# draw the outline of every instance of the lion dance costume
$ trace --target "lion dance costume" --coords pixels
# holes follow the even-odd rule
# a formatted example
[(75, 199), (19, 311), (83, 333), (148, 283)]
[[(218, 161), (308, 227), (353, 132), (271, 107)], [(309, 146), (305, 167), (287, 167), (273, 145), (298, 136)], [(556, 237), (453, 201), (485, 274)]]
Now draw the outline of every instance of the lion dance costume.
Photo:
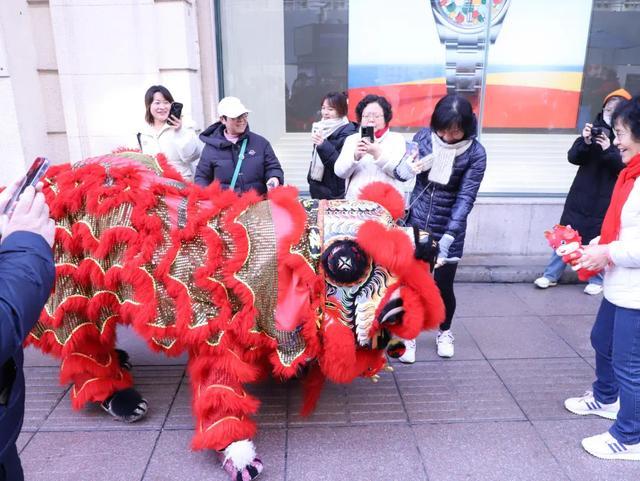
[(437, 326), (443, 316), (442, 301), (426, 266), (424, 253), (434, 246), (423, 244), (420, 233), (397, 227), (393, 220), (402, 214), (403, 201), (394, 190), (379, 183), (365, 190), (362, 201), (299, 200), (295, 188), (282, 187), (269, 192), (268, 201), (251, 192), (242, 196), (213, 184), (207, 188), (184, 184), (161, 156), (154, 158), (131, 152), (120, 152), (75, 164), (52, 167), (47, 174), (44, 192), (57, 226), (55, 247), (57, 278), (55, 288), (28, 342), (61, 358), (60, 382), (72, 384), (71, 399), (76, 410), (89, 402), (101, 402), (133, 387), (133, 377), (115, 348), (117, 323), (129, 325), (154, 349), (173, 357), (187, 351), (195, 429), (192, 448), (218, 450), (224, 467), (234, 480), (251, 480), (263, 469), (251, 442), (257, 428), (250, 416), (256, 412), (260, 402), (245, 391), (244, 385), (271, 375), (282, 380), (301, 375), (305, 389), (303, 413), (312, 412), (325, 379), (346, 384), (359, 376), (374, 377), (386, 364), (385, 349), (398, 348), (397, 337), (415, 338), (421, 330)]

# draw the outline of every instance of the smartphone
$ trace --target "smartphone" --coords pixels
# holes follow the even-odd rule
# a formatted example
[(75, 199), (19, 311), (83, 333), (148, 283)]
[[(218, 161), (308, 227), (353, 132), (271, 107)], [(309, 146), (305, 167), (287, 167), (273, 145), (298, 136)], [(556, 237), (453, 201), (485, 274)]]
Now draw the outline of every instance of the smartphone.
[(368, 138), (372, 144), (374, 141), (374, 127), (372, 126), (362, 126), (361, 129), (361, 138)]
[(3, 214), (9, 214), (12, 210), (15, 203), (28, 186), (32, 186), (35, 188), (38, 183), (44, 175), (50, 165), (50, 161), (44, 157), (37, 157), (32, 164), (26, 174), (21, 184), (5, 207)]
[(178, 102), (173, 102), (170, 107), (169, 116), (167, 120), (167, 123), (172, 124), (171, 117), (172, 116), (173, 116), (179, 119), (181, 117), (182, 107), (183, 109), (183, 104)]

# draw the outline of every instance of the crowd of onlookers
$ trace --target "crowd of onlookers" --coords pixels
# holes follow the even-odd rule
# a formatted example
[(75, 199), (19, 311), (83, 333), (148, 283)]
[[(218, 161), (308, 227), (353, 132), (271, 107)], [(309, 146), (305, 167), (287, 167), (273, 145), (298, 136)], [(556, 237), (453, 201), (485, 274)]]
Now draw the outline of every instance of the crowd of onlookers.
[[(568, 152), (568, 160), (579, 167), (569, 192), (560, 223), (577, 229), (586, 245), (581, 257), (573, 261), (574, 267), (598, 272), (586, 284), (585, 293), (595, 295), (605, 293), (591, 336), (596, 355), (596, 378), (592, 391), (565, 401), (567, 410), (581, 415), (590, 414), (616, 420), (608, 432), (582, 440), (584, 448), (597, 458), (640, 460), (640, 186), (634, 182), (640, 174), (640, 97), (633, 98), (625, 89), (617, 89), (604, 98), (602, 110), (592, 123), (587, 123)], [(467, 219), (476, 199), (486, 166), (486, 152), (477, 138), (478, 125), (469, 100), (458, 95), (446, 95), (435, 106), (429, 126), (419, 130), (408, 143), (402, 134), (389, 130), (393, 116), (392, 105), (383, 96), (367, 95), (355, 106), (355, 122), (348, 119), (347, 97), (335, 91), (321, 99), (319, 119), (312, 124), (308, 179), (310, 196), (320, 199), (356, 199), (363, 186), (375, 181), (385, 182), (403, 193), (405, 181), (416, 180), (401, 223), (430, 232), (440, 245), (433, 275), (444, 301), (446, 315), (436, 338), (437, 354), (445, 359), (454, 356), (454, 338), (450, 327), (456, 307), (454, 280), (463, 251)], [(143, 153), (167, 152), (168, 160), (188, 178), (195, 169), (195, 182), (204, 186), (217, 179), (223, 186), (242, 191), (252, 188), (261, 193), (284, 182), (283, 171), (268, 141), (248, 129), (249, 110), (235, 97), (226, 97), (218, 106), (219, 121), (199, 135), (204, 145), (199, 162), (194, 163), (197, 140), (194, 130), (181, 133), (180, 118), (167, 118), (172, 98), (167, 89), (152, 87), (147, 95), (147, 120), (156, 142), (141, 143)], [(534, 281), (541, 290), (556, 285), (567, 264), (554, 252), (542, 276)], [(401, 362), (415, 362), (415, 340), (408, 339)], [(171, 148), (162, 148), (163, 134), (175, 145)]]
[[(592, 391), (565, 401), (565, 407), (574, 414), (599, 416), (615, 421), (606, 433), (583, 439), (582, 445), (588, 453), (601, 458), (640, 460), (640, 184), (635, 181), (640, 175), (640, 99), (620, 88), (605, 97), (602, 111), (592, 123), (587, 123), (568, 153), (568, 161), (580, 167), (568, 195), (561, 222), (577, 229), (588, 244), (573, 266), (599, 272), (588, 282), (585, 293), (605, 293), (590, 337), (596, 354), (595, 379)], [(435, 105), (429, 126), (420, 129), (408, 143), (402, 135), (389, 129), (393, 115), (392, 106), (383, 96), (367, 95), (355, 106), (355, 122), (348, 119), (347, 97), (335, 91), (321, 99), (319, 119), (311, 125), (308, 179), (310, 195), (319, 199), (356, 199), (363, 186), (375, 181), (385, 182), (403, 194), (405, 181), (415, 180), (402, 224), (430, 232), (440, 245), (433, 275), (445, 305), (445, 316), (436, 338), (437, 354), (445, 359), (454, 356), (454, 338), (450, 327), (456, 307), (454, 280), (463, 252), (467, 219), (475, 201), (486, 166), (486, 152), (477, 137), (478, 125), (469, 100), (459, 95), (446, 95)], [(24, 387), (22, 342), (34, 324), (52, 287), (54, 276), (52, 250), (54, 227), (40, 186), (27, 188), (12, 210), (5, 210), (18, 183), (0, 193), (1, 230), (0, 253), (0, 481), (24, 479), (15, 444), (24, 413)], [(168, 89), (153, 85), (145, 94), (146, 124), (137, 136), (141, 152), (154, 155), (163, 152), (168, 162), (186, 181), (206, 186), (217, 180), (222, 186), (242, 193), (252, 189), (261, 194), (284, 183), (284, 172), (268, 140), (249, 129), (249, 111), (237, 97), (226, 97), (218, 103), (218, 121), (197, 136), (194, 126), (181, 112)], [(542, 277), (535, 280), (537, 288), (555, 286), (566, 264), (554, 253)], [(415, 340), (408, 339), (401, 362), (415, 362)]]

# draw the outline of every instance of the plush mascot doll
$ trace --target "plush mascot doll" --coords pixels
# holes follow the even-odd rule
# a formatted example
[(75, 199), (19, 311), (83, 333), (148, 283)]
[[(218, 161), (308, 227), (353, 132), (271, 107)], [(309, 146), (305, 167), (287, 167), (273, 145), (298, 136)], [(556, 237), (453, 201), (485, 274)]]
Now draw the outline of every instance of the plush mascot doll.
[(375, 380), (378, 372), (386, 367), (386, 348), (392, 345), (395, 356), (401, 354), (400, 338), (415, 338), (421, 330), (436, 327), (445, 316), (442, 301), (427, 267), (438, 248), (423, 233), (395, 225), (404, 208), (401, 196), (385, 183), (365, 188), (362, 200), (299, 200), (294, 188), (282, 187), (270, 192), (267, 200), (252, 192), (239, 196), (215, 183), (206, 188), (184, 183), (161, 156), (155, 158), (127, 151), (51, 168), (45, 178), (45, 196), (57, 225), (55, 251), (57, 275), (55, 289), (28, 341), (61, 359), (60, 381), (71, 384), (71, 403), (78, 410), (87, 403), (98, 403), (119, 421), (131, 422), (143, 417), (148, 404), (135, 388), (127, 353), (116, 349), (116, 324), (129, 324), (153, 349), (172, 356), (187, 352), (195, 428), (192, 448), (217, 450), (223, 467), (233, 480), (252, 480), (264, 469), (251, 440), (257, 429), (252, 418), (260, 404), (244, 387), (271, 374), (280, 380), (300, 376), (305, 387), (303, 413), (312, 412), (325, 380), (347, 384), (360, 375)]
[(578, 264), (583, 252), (582, 239), (579, 233), (569, 225), (565, 226), (557, 224), (549, 231), (545, 231), (545, 236), (549, 244), (565, 263), (569, 264), (574, 271), (577, 271), (578, 278), (582, 281), (586, 281), (599, 272), (581, 268), (579, 268)]

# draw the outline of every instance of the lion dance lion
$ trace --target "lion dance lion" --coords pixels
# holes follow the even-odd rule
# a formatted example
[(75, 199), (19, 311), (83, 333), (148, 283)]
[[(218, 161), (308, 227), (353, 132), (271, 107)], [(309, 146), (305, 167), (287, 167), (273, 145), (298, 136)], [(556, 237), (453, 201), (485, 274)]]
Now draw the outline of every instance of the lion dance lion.
[(276, 188), (265, 199), (252, 192), (240, 196), (215, 184), (205, 188), (185, 184), (160, 155), (156, 158), (130, 152), (120, 152), (75, 164), (51, 167), (46, 176), (44, 192), (57, 226), (54, 246), (57, 276), (55, 288), (27, 342), (61, 359), (60, 382), (72, 384), (71, 401), (75, 409), (95, 401), (120, 420), (135, 421), (146, 413), (146, 402), (134, 388), (127, 353), (116, 349), (116, 324), (129, 325), (155, 350), (173, 357), (187, 351), (195, 429), (192, 448), (217, 450), (223, 466), (233, 480), (252, 480), (264, 469), (251, 441), (257, 430), (251, 415), (257, 412), (260, 402), (245, 391), (245, 385), (272, 374), (276, 379), (302, 378), (304, 392), (303, 414), (312, 412), (325, 379), (347, 384), (359, 376), (374, 378), (386, 365), (386, 354), (401, 355), (401, 338), (415, 338), (421, 330), (435, 327), (443, 317), (443, 304), (427, 267), (435, 246), (423, 233), (396, 226), (394, 219), (401, 216), (404, 206), (398, 193), (381, 183), (364, 190), (362, 200), (300, 200), (294, 187)]

